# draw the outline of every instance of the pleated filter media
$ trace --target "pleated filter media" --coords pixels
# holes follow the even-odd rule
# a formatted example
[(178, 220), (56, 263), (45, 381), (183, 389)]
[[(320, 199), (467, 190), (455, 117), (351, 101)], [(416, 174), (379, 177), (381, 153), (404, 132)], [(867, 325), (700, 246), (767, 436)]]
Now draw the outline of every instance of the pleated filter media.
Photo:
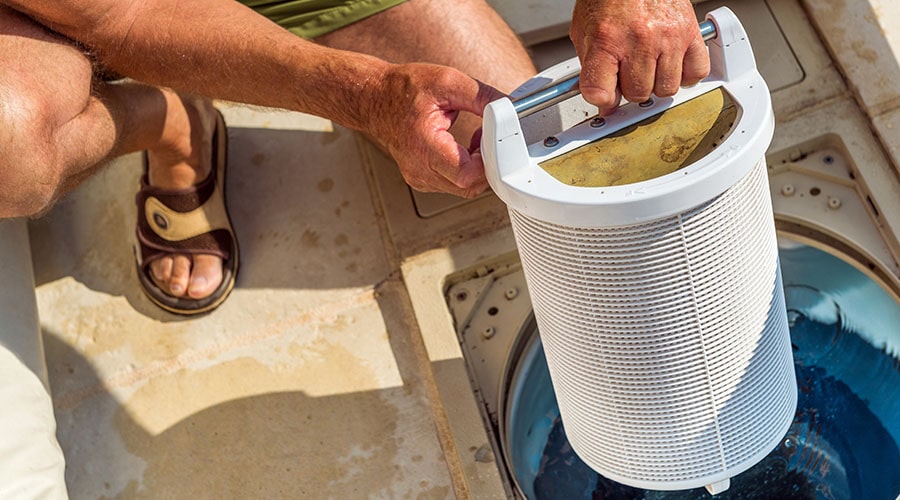
[[(631, 184), (587, 187), (567, 185), (541, 167), (548, 159), (572, 152), (609, 134), (623, 131), (660, 111), (630, 103), (604, 122), (605, 132), (584, 123), (540, 143), (526, 145), (515, 108), (508, 99), (492, 103), (486, 111), (483, 145), (487, 176), (496, 193), (506, 202), (567, 438), (580, 458), (602, 475), (630, 486), (660, 490), (678, 490), (706, 486), (712, 493), (727, 489), (729, 479), (755, 465), (779, 444), (794, 417), (797, 393), (764, 154), (772, 135), (773, 120), (768, 92), (756, 69), (744, 31), (731, 11), (723, 7), (709, 14), (718, 35), (709, 43), (713, 70), (709, 79), (669, 100), (657, 99), (656, 106), (672, 108), (717, 89), (731, 97), (739, 110), (727, 134), (706, 156), (673, 172)], [(560, 79), (553, 68), (538, 76), (544, 83)]]

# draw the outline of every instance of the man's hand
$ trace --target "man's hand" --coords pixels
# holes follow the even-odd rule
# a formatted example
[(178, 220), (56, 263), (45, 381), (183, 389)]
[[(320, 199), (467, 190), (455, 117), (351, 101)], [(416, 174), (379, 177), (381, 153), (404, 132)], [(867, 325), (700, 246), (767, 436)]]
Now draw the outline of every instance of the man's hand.
[(406, 182), (417, 191), (444, 192), (470, 198), (482, 192), (487, 187), (481, 155), (478, 149), (478, 138), (474, 137), (468, 148), (458, 143), (448, 130), (462, 110), (481, 116), (486, 105), (505, 95), (495, 89), (477, 81), (454, 69), (442, 66), (417, 63), (391, 66), (376, 87), (377, 91), (370, 96), (370, 106), (364, 111), (369, 118), (368, 125), (364, 130), (395, 159)]
[(644, 102), (652, 93), (661, 97), (671, 96), (682, 86), (692, 85), (709, 74), (709, 56), (701, 36), (690, 0), (577, 0), (573, 15), (570, 36), (582, 65), (580, 84), (582, 94), (587, 101), (598, 106), (604, 112), (611, 112), (618, 104), (621, 95), (632, 102)]

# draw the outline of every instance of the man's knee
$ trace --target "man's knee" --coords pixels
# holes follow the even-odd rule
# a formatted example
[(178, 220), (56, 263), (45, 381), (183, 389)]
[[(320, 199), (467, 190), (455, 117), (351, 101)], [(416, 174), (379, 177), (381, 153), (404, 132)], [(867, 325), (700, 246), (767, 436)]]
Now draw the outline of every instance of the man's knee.
[(56, 134), (60, 127), (77, 116), (85, 109), (91, 94), (92, 66), (86, 56), (66, 41), (27, 18), (7, 9), (0, 8), (0, 34), (14, 35), (0, 38), (0, 218), (19, 216), (34, 216), (44, 211), (51, 205), (63, 182), (67, 159), (56, 140)]
[(5, 95), (0, 108), (0, 218), (13, 217), (29, 217), (37, 215), (47, 210), (55, 198), (61, 184), (64, 167), (52, 141), (53, 133), (51, 122), (41, 103), (30, 102), (22, 96), (13, 96)]

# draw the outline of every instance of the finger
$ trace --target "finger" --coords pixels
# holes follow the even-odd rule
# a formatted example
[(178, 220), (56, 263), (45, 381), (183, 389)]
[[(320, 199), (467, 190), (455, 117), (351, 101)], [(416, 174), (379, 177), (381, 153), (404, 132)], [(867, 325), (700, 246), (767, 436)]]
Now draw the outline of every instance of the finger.
[(614, 101), (615, 105), (612, 107), (600, 110), (600, 113), (604, 116), (609, 116), (613, 114), (617, 111), (622, 98), (620, 89), (617, 87), (615, 94)]
[(455, 179), (450, 179), (458, 187), (464, 189), (470, 189), (477, 186), (482, 185), (486, 182), (483, 159), (479, 150), (472, 153), (464, 152), (466, 154), (461, 154), (461, 161), (456, 174)]
[(464, 167), (478, 174), (470, 184), (466, 187), (461, 195), (466, 198), (474, 198), (489, 188), (489, 184), (485, 175), (484, 174), (484, 167), (483, 160), (480, 151), (472, 154), (471, 161)]
[(618, 105), (617, 92), (620, 77), (619, 72), (619, 60), (610, 53), (600, 50), (593, 50), (589, 48), (585, 51), (585, 55), (582, 61), (582, 66), (579, 83), (579, 87), (583, 97), (586, 101), (604, 110), (614, 108)]
[(674, 95), (678, 90), (682, 81), (682, 60), (680, 54), (676, 56), (667, 53), (663, 53), (657, 61), (655, 80), (653, 91), (654, 94), (660, 97), (666, 97)]
[(654, 86), (656, 74), (657, 55), (644, 50), (636, 50), (624, 58), (620, 66), (619, 84), (623, 96), (630, 102), (643, 102), (649, 99)]
[(694, 85), (707, 76), (710, 70), (710, 65), (708, 49), (698, 33), (697, 37), (692, 41), (687, 50), (684, 57), (682, 67), (681, 85), (686, 86)]
[[(431, 164), (418, 163), (413, 165), (406, 164), (400, 166), (401, 171), (407, 184), (413, 189), (420, 192), (438, 192), (452, 194), (460, 196), (464, 195), (465, 189), (452, 182), (449, 177), (452, 175), (447, 167), (438, 167)], [(449, 173), (446, 175), (441, 172), (445, 170)], [(439, 156), (435, 155), (431, 158), (436, 158)]]

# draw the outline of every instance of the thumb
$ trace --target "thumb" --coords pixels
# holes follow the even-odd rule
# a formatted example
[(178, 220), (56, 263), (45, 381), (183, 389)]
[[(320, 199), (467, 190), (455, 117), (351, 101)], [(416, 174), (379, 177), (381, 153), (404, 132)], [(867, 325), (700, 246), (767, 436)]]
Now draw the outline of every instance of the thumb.
[(451, 85), (446, 95), (447, 99), (446, 105), (450, 109), (469, 112), (481, 117), (485, 107), (490, 103), (507, 95), (491, 86), (460, 73), (464, 80), (460, 81), (455, 85)]

